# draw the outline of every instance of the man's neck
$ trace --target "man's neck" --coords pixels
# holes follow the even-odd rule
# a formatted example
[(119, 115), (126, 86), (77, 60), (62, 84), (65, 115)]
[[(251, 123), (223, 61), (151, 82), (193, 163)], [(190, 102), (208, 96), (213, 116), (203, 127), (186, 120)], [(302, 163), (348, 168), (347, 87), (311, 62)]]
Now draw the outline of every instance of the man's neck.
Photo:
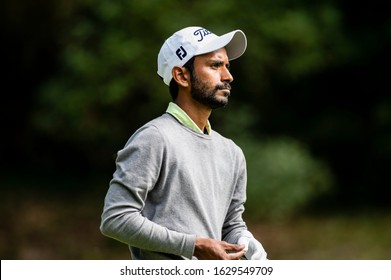
[(201, 104), (195, 101), (189, 102), (185, 102), (185, 100), (181, 100), (179, 97), (175, 102), (182, 110), (186, 112), (186, 113), (202, 131), (205, 131), (205, 128), (212, 111), (210, 108), (208, 108)]

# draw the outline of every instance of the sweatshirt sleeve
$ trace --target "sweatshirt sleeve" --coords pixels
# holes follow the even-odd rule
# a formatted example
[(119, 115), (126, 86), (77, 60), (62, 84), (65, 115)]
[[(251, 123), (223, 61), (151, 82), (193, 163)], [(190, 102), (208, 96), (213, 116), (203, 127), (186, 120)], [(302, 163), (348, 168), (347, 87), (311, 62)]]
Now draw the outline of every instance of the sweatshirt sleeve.
[(234, 187), (233, 196), (224, 223), (222, 234), (223, 240), (232, 244), (236, 244), (241, 236), (253, 236), (247, 229), (246, 223), (244, 221), (242, 216), (245, 210), (244, 205), (246, 201), (247, 172), (246, 167), (246, 161), (243, 153), (241, 149), (236, 146), (237, 154), (238, 172), (236, 177), (236, 181)]
[(110, 183), (109, 189), (106, 195), (102, 216), (100, 229), (103, 234), (119, 241), (141, 249), (166, 253), (183, 256), (191, 259), (193, 255), (195, 242), (195, 235), (186, 234), (170, 230), (151, 221), (142, 215), (142, 211), (149, 192), (153, 189), (159, 177), (160, 169), (164, 160), (165, 146), (163, 137), (155, 126), (144, 126), (135, 133), (129, 140), (124, 149), (119, 151), (116, 162), (116, 170)]

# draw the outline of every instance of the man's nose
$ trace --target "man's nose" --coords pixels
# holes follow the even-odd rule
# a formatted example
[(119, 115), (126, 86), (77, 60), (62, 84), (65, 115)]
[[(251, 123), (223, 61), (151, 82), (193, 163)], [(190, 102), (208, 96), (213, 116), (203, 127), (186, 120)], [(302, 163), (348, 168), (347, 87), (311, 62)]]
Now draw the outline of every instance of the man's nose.
[(224, 69), (222, 75), (222, 81), (230, 83), (233, 81), (233, 77), (228, 68), (224, 67)]

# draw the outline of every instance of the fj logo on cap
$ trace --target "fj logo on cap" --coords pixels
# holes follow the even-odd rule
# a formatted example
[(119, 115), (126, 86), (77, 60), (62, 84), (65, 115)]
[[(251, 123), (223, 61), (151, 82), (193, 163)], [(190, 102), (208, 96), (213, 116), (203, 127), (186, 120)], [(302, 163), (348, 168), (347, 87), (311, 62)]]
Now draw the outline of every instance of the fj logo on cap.
[(199, 42), (203, 41), (204, 37), (210, 34), (211, 34), (213, 33), (205, 29), (202, 28), (197, 30), (193, 33), (196, 36), (198, 36), (198, 42)]
[(178, 50), (177, 48), (176, 54), (180, 60), (181, 60), (187, 56), (187, 52), (186, 51), (183, 47), (182, 45)]

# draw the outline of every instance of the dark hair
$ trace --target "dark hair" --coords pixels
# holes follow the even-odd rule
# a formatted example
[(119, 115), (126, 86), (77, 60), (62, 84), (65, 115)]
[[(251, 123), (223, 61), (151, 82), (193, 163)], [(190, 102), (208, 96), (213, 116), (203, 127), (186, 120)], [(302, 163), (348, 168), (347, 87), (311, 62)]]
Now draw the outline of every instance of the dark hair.
[[(178, 95), (179, 88), (177, 83), (176, 83), (175, 79), (172, 79), (170, 82), (169, 87), (169, 91), (172, 98), (172, 100), (174, 100), (175, 101)], [(191, 75), (192, 76), (193, 76), (194, 68), (194, 62), (195, 56), (193, 56), (189, 61), (185, 63), (184, 67), (187, 68)]]

